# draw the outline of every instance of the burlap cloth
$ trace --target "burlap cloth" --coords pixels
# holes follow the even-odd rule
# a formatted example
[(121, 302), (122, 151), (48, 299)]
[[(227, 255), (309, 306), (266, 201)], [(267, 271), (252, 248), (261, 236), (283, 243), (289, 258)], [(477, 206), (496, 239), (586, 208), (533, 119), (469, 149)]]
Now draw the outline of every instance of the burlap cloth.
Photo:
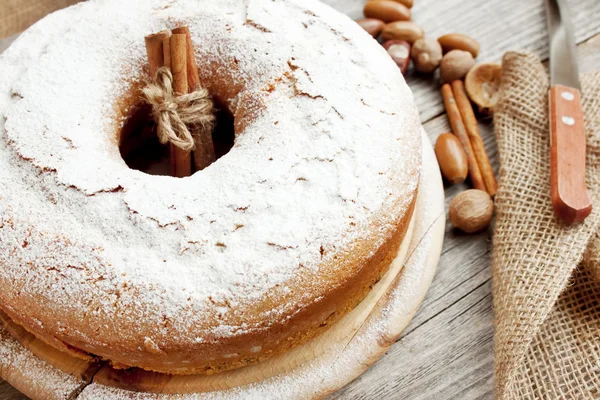
[(6, 37), (20, 32), (26, 29), (32, 24), (46, 15), (52, 12), (79, 2), (80, 0), (0, 0), (0, 38)]
[[(501, 165), (499, 189), (496, 198), (496, 222), (493, 243), (493, 288), (496, 323), (495, 337), (496, 393), (498, 398), (573, 399), (600, 399), (600, 233), (597, 229), (600, 211), (600, 71), (583, 76), (583, 100), (588, 141), (588, 180), (594, 206), (591, 216), (582, 224), (568, 228), (558, 223), (553, 215), (550, 199), (548, 111), (548, 77), (538, 58), (525, 53), (508, 53), (503, 60), (504, 73), (501, 100), (496, 110), (494, 121)], [(75, 3), (79, 0), (0, 0), (0, 38), (21, 31), (48, 13)]]
[(587, 138), (587, 179), (593, 203), (593, 212), (584, 223), (571, 227), (560, 224), (553, 215), (550, 196), (549, 138), (548, 125), (548, 75), (535, 55), (511, 52), (504, 55), (502, 93), (494, 118), (500, 161), (500, 185), (496, 199), (496, 222), (493, 240), (493, 299), (496, 323), (495, 338), (496, 396), (501, 399), (600, 399), (600, 279), (600, 256), (600, 234), (597, 229), (600, 219), (600, 71), (582, 76), (583, 103)]

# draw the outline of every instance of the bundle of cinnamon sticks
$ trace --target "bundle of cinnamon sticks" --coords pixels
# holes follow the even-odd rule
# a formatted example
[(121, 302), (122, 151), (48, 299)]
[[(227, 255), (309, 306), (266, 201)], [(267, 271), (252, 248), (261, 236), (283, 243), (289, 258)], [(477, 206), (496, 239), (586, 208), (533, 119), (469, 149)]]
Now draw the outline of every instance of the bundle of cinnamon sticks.
[(447, 83), (443, 85), (441, 90), (446, 110), (453, 132), (458, 138), (463, 146), (467, 159), (469, 174), (473, 188), (485, 191), (492, 197), (496, 194), (498, 185), (488, 156), (483, 143), (476, 118), (469, 98), (465, 90), (464, 83), (460, 80), (456, 80), (449, 84)]
[[(194, 92), (200, 87), (200, 79), (189, 28), (184, 25), (170, 31), (166, 30), (144, 37), (148, 60), (150, 76), (154, 79), (158, 70), (162, 67), (170, 68), (173, 78), (173, 89), (177, 95), (181, 95)], [(181, 149), (171, 143), (170, 150), (171, 175), (175, 177), (183, 177), (190, 176), (194, 169), (198, 171), (205, 168), (216, 160), (211, 132), (200, 132), (201, 137), (196, 142), (196, 148), (193, 153)]]

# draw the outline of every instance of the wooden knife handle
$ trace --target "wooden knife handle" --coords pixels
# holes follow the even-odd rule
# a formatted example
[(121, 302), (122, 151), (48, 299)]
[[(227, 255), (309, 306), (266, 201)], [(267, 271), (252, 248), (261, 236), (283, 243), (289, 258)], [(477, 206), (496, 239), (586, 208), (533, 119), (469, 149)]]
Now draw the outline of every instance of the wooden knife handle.
[(551, 143), (551, 194), (553, 207), (557, 217), (567, 224), (583, 221), (590, 214), (592, 207), (586, 184), (586, 138), (579, 90), (561, 85), (555, 85), (550, 88), (549, 96)]

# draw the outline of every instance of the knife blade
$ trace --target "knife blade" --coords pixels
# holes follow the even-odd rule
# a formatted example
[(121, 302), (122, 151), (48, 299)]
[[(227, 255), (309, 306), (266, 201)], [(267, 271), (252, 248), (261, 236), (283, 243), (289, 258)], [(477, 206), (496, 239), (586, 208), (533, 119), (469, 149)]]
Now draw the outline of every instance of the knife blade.
[(546, 6), (549, 37), (551, 86), (549, 92), (549, 107), (551, 154), (551, 195), (553, 208), (557, 217), (567, 224), (583, 221), (591, 212), (592, 207), (585, 180), (586, 166), (586, 141), (580, 90), (580, 86), (574, 39), (566, 2), (562, 0), (545, 0)]
[(580, 89), (578, 66), (576, 59), (575, 41), (574, 40), (572, 26), (569, 18), (567, 5), (560, 0), (546, 0), (547, 25), (548, 25), (550, 52), (550, 76), (552, 85), (562, 85), (573, 88)]

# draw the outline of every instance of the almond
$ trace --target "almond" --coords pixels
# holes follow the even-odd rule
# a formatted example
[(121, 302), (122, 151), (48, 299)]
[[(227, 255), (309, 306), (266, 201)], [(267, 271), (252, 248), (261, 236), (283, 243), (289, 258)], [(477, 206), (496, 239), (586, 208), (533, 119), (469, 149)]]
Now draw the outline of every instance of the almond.
[(406, 21), (411, 20), (411, 11), (401, 3), (390, 0), (373, 0), (366, 3), (363, 11), (366, 18), (372, 18), (379, 19), (385, 22)]
[[(409, 9), (413, 7), (413, 0), (392, 0), (394, 1), (402, 4), (408, 8), (410, 8)], [(371, 1), (373, 0), (368, 0)]]
[(372, 36), (376, 38), (380, 33), (385, 25), (383, 21), (373, 18), (365, 18), (356, 21), (359, 26), (360, 26)]
[(480, 50), (480, 46), (478, 42), (474, 39), (466, 35), (458, 33), (452, 33), (441, 36), (438, 41), (442, 47), (444, 54), (445, 54), (453, 50), (459, 50), (468, 51), (475, 59), (478, 55)]
[(399, 21), (397, 22), (393, 22), (386, 25), (385, 26), (382, 31), (382, 36), (383, 40), (404, 40), (412, 44), (413, 43), (420, 38), (424, 36), (423, 29), (413, 22), (407, 21)]
[(438, 138), (435, 145), (435, 152), (442, 174), (447, 181), (453, 184), (458, 184), (464, 182), (468, 174), (468, 165), (467, 158), (462, 145), (458, 138), (453, 133), (443, 133)]

